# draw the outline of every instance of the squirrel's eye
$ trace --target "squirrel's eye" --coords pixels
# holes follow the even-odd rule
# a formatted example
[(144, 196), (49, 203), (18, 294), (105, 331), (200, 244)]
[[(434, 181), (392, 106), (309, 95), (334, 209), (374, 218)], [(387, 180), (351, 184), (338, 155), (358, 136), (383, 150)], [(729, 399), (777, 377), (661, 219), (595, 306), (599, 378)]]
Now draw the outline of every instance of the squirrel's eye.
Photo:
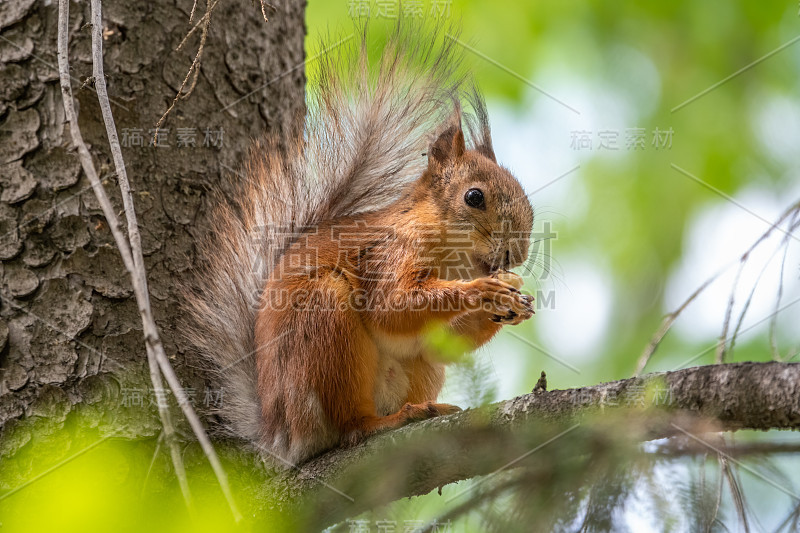
[(464, 199), (466, 204), (471, 207), (480, 209), (484, 208), (484, 194), (480, 189), (476, 188), (470, 188), (465, 194)]

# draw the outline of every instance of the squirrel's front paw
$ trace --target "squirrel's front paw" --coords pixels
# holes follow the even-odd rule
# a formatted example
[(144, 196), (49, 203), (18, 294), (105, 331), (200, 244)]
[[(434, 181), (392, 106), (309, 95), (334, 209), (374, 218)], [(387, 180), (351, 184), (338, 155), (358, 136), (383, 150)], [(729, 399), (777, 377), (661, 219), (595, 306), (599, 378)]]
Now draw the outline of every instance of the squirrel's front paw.
[(522, 294), (517, 288), (506, 282), (496, 278), (488, 277), (475, 280), (470, 283), (470, 291), (478, 295), (483, 310), (492, 315), (492, 320), (499, 323), (508, 324), (517, 324), (531, 317), (534, 313), (532, 296)]
[[(515, 325), (530, 318), (534, 314), (533, 305), (534, 297), (526, 295), (520, 295), (521, 298), (526, 306), (525, 312), (519, 314), (515, 311), (509, 311), (506, 315), (496, 314), (491, 317), (491, 320), (497, 323)], [(492, 277), (505, 282), (517, 289), (521, 289), (524, 283), (523, 278), (517, 274), (509, 271), (502, 270), (492, 275)]]
[(496, 314), (491, 317), (491, 321), (498, 323), (512, 325), (518, 324), (532, 317), (535, 313), (533, 309), (533, 303), (534, 299), (533, 296), (525, 295), (520, 295), (521, 299), (525, 302), (526, 306), (525, 311), (520, 314), (514, 311), (510, 311), (504, 315)]

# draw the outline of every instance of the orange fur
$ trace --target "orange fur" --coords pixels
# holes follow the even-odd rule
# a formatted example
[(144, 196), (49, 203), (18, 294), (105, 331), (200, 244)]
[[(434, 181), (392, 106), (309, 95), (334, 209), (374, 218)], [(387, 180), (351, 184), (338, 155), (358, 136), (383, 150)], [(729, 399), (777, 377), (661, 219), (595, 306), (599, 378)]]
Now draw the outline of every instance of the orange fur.
[[(351, 442), (371, 432), (404, 424), (409, 421), (457, 411), (457, 407), (434, 403), (444, 382), (444, 366), (427, 352), (423, 342), (415, 343), (432, 322), (450, 323), (453, 332), (467, 336), (475, 348), (487, 342), (502, 326), (489, 319), (513, 309), (528, 317), (529, 305), (514, 287), (491, 277), (490, 261), (475, 260), (463, 266), (474, 274), (466, 279), (448, 279), (441, 267), (453, 250), (473, 258), (478, 248), (476, 237), (460, 243), (461, 248), (443, 246), (447, 236), (437, 235), (419, 242), (425, 229), (445, 229), (450, 223), (439, 202), (437, 192), (443, 173), (450, 173), (448, 187), (462, 188), (478, 177), (493, 186), (519, 187), (505, 171), (476, 152), (464, 152), (463, 138), (444, 144), (443, 161), (434, 160), (427, 171), (394, 204), (373, 212), (325, 221), (298, 240), (282, 256), (264, 290), (261, 309), (256, 320), (255, 345), (266, 347), (257, 353), (258, 387), (265, 429), (262, 438), (267, 445), (285, 437), (285, 452), (293, 459), (311, 456), (337, 443)], [(302, 293), (316, 295), (290, 308), (277, 309), (278, 295)], [(380, 414), (381, 389), (396, 387), (393, 411)], [(524, 203), (513, 220), (529, 232), (528, 208)], [(365, 297), (360, 307), (353, 302), (360, 291)], [(387, 305), (382, 298), (392, 293), (394, 307)], [(382, 358), (397, 359), (381, 369)], [(387, 350), (386, 344), (410, 347)], [(289, 334), (278, 342), (272, 341), (289, 330)], [(478, 308), (483, 304), (494, 306), (487, 310)]]
[[(303, 130), (292, 140), (257, 142), (243, 168), (247, 178), (213, 216), (214, 237), (198, 245), (208, 265), (197, 277), (195, 290), (186, 291), (187, 338), (223, 388), (225, 400), (219, 411), (223, 429), (289, 464), (298, 462), (339, 444), (352, 442), (372, 432), (459, 409), (435, 402), (444, 382), (444, 366), (425, 341), (425, 332), (434, 324), (445, 326), (477, 347), (487, 342), (505, 324), (515, 324), (532, 316), (531, 301), (497, 274), (525, 262), (534, 212), (512, 173), (498, 165), (493, 151), (485, 105), (477, 91), (467, 92), (454, 72), (459, 62), (455, 40), (400, 23), (384, 48), (376, 69), (369, 62), (365, 35), (319, 58), (318, 78), (309, 80), (308, 110)], [(481, 190), (481, 202), (467, 203), (467, 192)], [(461, 100), (471, 108), (462, 114)]]

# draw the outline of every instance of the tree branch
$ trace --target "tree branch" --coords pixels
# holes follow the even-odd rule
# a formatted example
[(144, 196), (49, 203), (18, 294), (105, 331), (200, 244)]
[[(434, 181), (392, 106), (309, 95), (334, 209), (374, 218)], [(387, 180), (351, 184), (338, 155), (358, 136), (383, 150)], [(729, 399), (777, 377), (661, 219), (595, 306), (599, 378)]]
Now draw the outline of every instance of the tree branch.
[(288, 513), (308, 505), (314, 505), (313, 527), (326, 525), (403, 497), (425, 494), (446, 484), (522, 465), (529, 455), (546, 446), (562, 446), (568, 439), (597, 438), (596, 434), (572, 430), (598, 420), (622, 419), (624, 438), (639, 441), (712, 431), (734, 431), (740, 429), (800, 429), (800, 364), (771, 362), (704, 366), (616, 381), (583, 388), (532, 393), (486, 407), (429, 420), (377, 435), (354, 447), (334, 450), (291, 471), (276, 475), (269, 487), (270, 505)]
[[(69, 72), (69, 0), (59, 0), (57, 44), (58, 68), (65, 116), (68, 123), (73, 144), (77, 150), (80, 163), (91, 184), (122, 257), (123, 263), (130, 276), (137, 304), (142, 320), (147, 354), (151, 364), (151, 374), (156, 390), (161, 390), (161, 374), (165, 378), (211, 465), (236, 521), (241, 521), (241, 515), (234, 501), (225, 472), (198, 416), (189, 402), (185, 392), (166, 355), (151, 310), (140, 240), (132, 198), (109, 104), (102, 65), (101, 29), (102, 21), (100, 0), (92, 0), (93, 42), (93, 66), (98, 96), (111, 147), (123, 197), (125, 212), (131, 234), (126, 237), (94, 165), (91, 154), (82, 137), (74, 104)], [(173, 454), (177, 473), (179, 477), (183, 474), (182, 464), (177, 456)], [(162, 418), (166, 432), (171, 432), (172, 426), (168, 418)], [(188, 486), (180, 479), (184, 496), (188, 499)], [(158, 365), (158, 373), (152, 364), (153, 357)], [(162, 416), (166, 411), (160, 410)]]
[[(141, 239), (126, 168), (120, 145), (107, 91), (103, 62), (103, 43), (102, 4), (101, 0), (91, 0), (92, 46), (92, 56), (94, 84), (102, 114), (120, 188), (127, 222), (128, 237), (135, 271), (130, 274), (139, 277), (138, 281), (144, 301), (141, 306), (150, 309), (148, 282), (141, 249)], [(187, 506), (191, 506), (191, 498), (188, 482), (170, 414), (165, 402), (157, 402), (164, 433), (164, 439), (169, 450), (182, 493)], [(156, 355), (150, 343), (146, 343), (146, 350), (152, 384), (158, 398), (166, 398), (162, 377)], [(143, 323), (148, 320), (143, 315)]]

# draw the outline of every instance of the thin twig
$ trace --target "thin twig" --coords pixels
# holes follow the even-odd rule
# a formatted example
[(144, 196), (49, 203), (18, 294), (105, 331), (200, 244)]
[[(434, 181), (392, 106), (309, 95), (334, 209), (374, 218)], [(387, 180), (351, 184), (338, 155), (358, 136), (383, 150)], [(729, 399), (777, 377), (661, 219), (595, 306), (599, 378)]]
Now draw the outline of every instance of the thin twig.
[[(136, 265), (141, 259), (134, 260), (131, 245), (122, 231), (115, 211), (99, 179), (89, 151), (82, 137), (78, 123), (70, 84), (68, 51), (69, 33), (69, 0), (59, 0), (57, 51), (60, 82), (66, 121), (68, 122), (73, 144), (77, 150), (82, 167), (91, 184), (122, 257), (123, 263), (130, 275), (137, 303), (142, 319), (146, 345), (157, 360), (159, 367), (191, 426), (216, 475), (236, 521), (241, 521), (241, 516), (235, 504), (228, 483), (226, 474), (197, 415), (189, 403), (185, 393), (167, 358), (156, 327), (149, 304), (149, 298), (142, 281), (145, 277), (143, 272), (138, 271)], [(107, 100), (101, 99), (101, 105), (108, 105)], [(140, 245), (135, 251), (141, 255)]]
[[(680, 314), (712, 283), (732, 265), (729, 264), (708, 279), (698, 288), (675, 310), (667, 315), (656, 333), (651, 339), (638, 360), (636, 369), (633, 376), (639, 376), (662, 341)], [(800, 202), (796, 202), (784, 211), (774, 224), (761, 235), (739, 258), (740, 270), (749, 257), (752, 251), (771, 235), (774, 229), (778, 228), (790, 215), (796, 215), (800, 208)], [(718, 348), (717, 359), (719, 360), (720, 356)], [(792, 227), (786, 233), (791, 234)], [(726, 333), (720, 338), (725, 339)]]
[(734, 350), (740, 331), (747, 313), (749, 309), (756, 291), (764, 274), (767, 270), (774, 254), (765, 264), (758, 276), (754, 282), (747, 299), (745, 302), (733, 332), (730, 339), (730, 345), (727, 352), (732, 354)]
[(743, 271), (749, 257), (749, 251), (741, 257), (734, 281), (732, 285), (728, 302), (723, 322), (723, 327), (717, 345), (715, 360), (716, 364), (721, 364), (725, 362), (728, 332), (733, 308), (735, 301), (735, 294)]
[(189, 22), (192, 22), (194, 15), (196, 11), (197, 4), (197, 0), (194, 0), (193, 4), (189, 18)]
[[(212, 11), (216, 7), (220, 0), (213, 0), (207, 4), (205, 14), (187, 34), (175, 50), (180, 50), (189, 38), (198, 27), (202, 26), (201, 40), (198, 49), (192, 62), (172, 102), (156, 123), (153, 142), (157, 141), (160, 128), (179, 100), (187, 98), (191, 95), (196, 85), (199, 76), (200, 62), (206, 42), (210, 25)], [(188, 89), (185, 93), (183, 92), (193, 75), (192, 81), (189, 85)]]
[[(117, 175), (127, 221), (128, 237), (131, 247), (135, 271), (134, 275), (138, 275), (140, 284), (144, 291), (145, 304), (150, 307), (149, 294), (142, 254), (136, 252), (141, 250), (141, 240), (126, 169), (112, 112), (109, 101), (103, 66), (102, 7), (100, 0), (91, 0), (93, 78), (95, 82), (95, 86)], [(169, 448), (175, 470), (186, 505), (191, 507), (191, 497), (185, 470), (175, 437), (175, 431), (167, 405), (161, 399), (165, 398), (162, 377), (156, 357), (148, 344), (146, 348), (151, 381), (158, 399), (157, 404), (164, 432), (164, 439)]]
[(718, 453), (718, 459), (722, 473), (727, 479), (733, 502), (739, 516), (740, 521), (744, 527), (745, 533), (749, 533), (750, 530), (747, 518), (743, 493), (740, 485), (738, 481), (735, 477), (731, 469), (727, 458)]
[[(726, 454), (734, 458), (756, 456), (772, 456), (778, 454), (800, 454), (800, 443), (790, 442), (749, 442), (733, 446), (725, 444), (718, 448)], [(656, 457), (668, 459), (696, 455), (707, 455), (708, 447), (691, 440), (684, 441), (672, 439), (658, 446), (649, 453)]]
[(714, 512), (711, 519), (709, 523), (709, 532), (715, 521), (717, 521), (722, 500), (724, 478), (722, 472), (718, 472), (718, 478), (717, 491)]
[(189, 39), (194, 33), (198, 29), (203, 25), (210, 16), (212, 9), (216, 6), (212, 5), (207, 5), (206, 11), (202, 17), (194, 25), (187, 33), (179, 44), (175, 50), (180, 51)]
[[(775, 309), (779, 308), (783, 295), (783, 283), (786, 259), (788, 254), (789, 242), (789, 237), (800, 224), (798, 220), (800, 213), (800, 202), (794, 206), (795, 211), (790, 221), (788, 230), (783, 242), (784, 252), (781, 264), (779, 284), (775, 305)], [(773, 316), (772, 320), (770, 321), (769, 334), (770, 343), (772, 354), (774, 360), (781, 360), (780, 351), (777, 345), (777, 337), (776, 332), (777, 320), (777, 316)]]
[[(729, 353), (733, 353), (734, 348), (740, 331), (756, 291), (764, 275), (771, 264), (776, 254), (784, 247), (784, 261), (785, 261), (789, 240), (791, 233), (787, 233), (780, 244), (766, 261), (759, 274), (754, 282), (750, 292), (741, 312), (735, 328), (730, 340)], [(783, 262), (781, 268), (781, 275), (779, 279), (779, 287), (776, 311), (778, 311), (782, 292)], [(778, 315), (772, 315), (770, 322), (771, 327), (775, 322)], [(776, 347), (773, 344), (773, 354)], [(779, 360), (779, 357), (774, 359)]]
[(727, 269), (727, 267), (709, 278), (676, 309), (665, 317), (659, 329), (650, 341), (638, 360), (636, 369), (632, 377), (638, 377), (641, 373), (660, 344), (664, 337), (669, 331), (677, 318), (685, 308), (689, 305), (712, 283)]
[(266, 7), (268, 7), (274, 11), (276, 9), (274, 5), (268, 3), (264, 0), (260, 0), (261, 11), (265, 22), (269, 22), (266, 12)]
[[(730, 349), (727, 348), (726, 339), (733, 307), (735, 294), (739, 281), (742, 272), (746, 263), (749, 259), (751, 253), (760, 243), (764, 241), (774, 228), (778, 227), (790, 214), (794, 213), (789, 222), (789, 226), (784, 236), (781, 246), (785, 246), (788, 250), (788, 241), (792, 236), (792, 227), (795, 216), (796, 217), (799, 204), (794, 204), (782, 214), (778, 221), (766, 232), (741, 256), (739, 268), (732, 286), (722, 331), (716, 354), (716, 364), (724, 363), (726, 354), (733, 349), (737, 336), (737, 334), (747, 311), (756, 288), (764, 272), (779, 248), (773, 254), (769, 259), (759, 275), (752, 289), (749, 297), (744, 307), (734, 333), (732, 337)], [(779, 296), (782, 292), (782, 284), (779, 288)], [(783, 265), (781, 271), (781, 284), (782, 280)], [(780, 298), (778, 298), (777, 305), (780, 303)], [(775, 316), (772, 320), (776, 320)]]
[(140, 495), (141, 497), (145, 494), (147, 485), (154, 466), (159, 453), (164, 435), (163, 429), (156, 440), (156, 444), (155, 449), (146, 473), (142, 485)]
[(775, 530), (776, 533), (783, 531), (785, 527), (789, 533), (798, 531), (798, 524), (800, 521), (800, 504), (798, 504), (789, 514), (784, 520)]

